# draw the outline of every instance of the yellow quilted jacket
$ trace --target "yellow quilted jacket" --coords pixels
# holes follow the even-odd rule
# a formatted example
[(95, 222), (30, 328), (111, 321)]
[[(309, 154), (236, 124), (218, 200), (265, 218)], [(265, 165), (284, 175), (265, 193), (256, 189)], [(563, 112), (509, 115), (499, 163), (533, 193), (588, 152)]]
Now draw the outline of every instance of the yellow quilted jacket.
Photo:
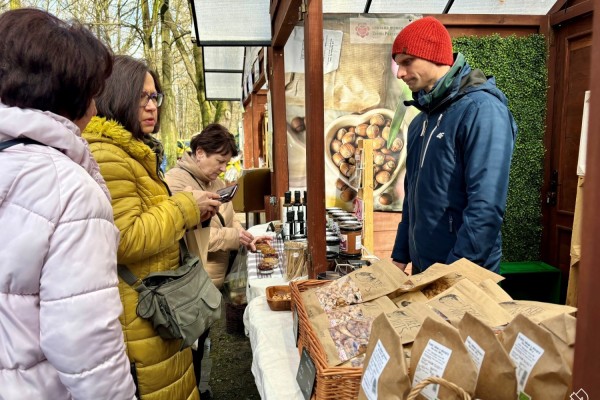
[[(117, 122), (94, 116), (83, 133), (98, 164), (111, 194), (115, 222), (121, 234), (118, 252), (118, 262), (125, 265), (138, 277), (144, 277), (153, 272), (177, 268), (179, 264), (179, 240), (186, 230), (200, 224), (200, 211), (191, 193), (180, 193), (170, 196), (158, 171), (156, 154), (145, 144), (135, 138)], [(143, 400), (199, 400), (192, 363), (191, 352), (189, 348), (179, 352), (179, 340), (166, 340), (158, 336), (150, 323), (136, 315), (138, 293), (120, 278), (119, 289), (124, 310), (120, 318), (124, 334), (129, 360), (135, 367), (139, 392)]]

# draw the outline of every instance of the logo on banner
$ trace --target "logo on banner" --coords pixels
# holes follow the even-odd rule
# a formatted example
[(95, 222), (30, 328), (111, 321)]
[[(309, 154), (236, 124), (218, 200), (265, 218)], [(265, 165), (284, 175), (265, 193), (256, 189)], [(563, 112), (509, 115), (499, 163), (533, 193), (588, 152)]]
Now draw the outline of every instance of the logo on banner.
[(368, 25), (365, 23), (360, 23), (356, 25), (355, 30), (358, 36), (362, 38), (368, 37), (370, 29)]

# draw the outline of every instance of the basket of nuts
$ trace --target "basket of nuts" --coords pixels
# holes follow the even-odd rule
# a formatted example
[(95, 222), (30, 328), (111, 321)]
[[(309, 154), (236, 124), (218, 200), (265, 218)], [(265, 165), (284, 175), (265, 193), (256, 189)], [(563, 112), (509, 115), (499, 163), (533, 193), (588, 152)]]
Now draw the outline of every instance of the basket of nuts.
[(363, 139), (373, 139), (373, 183), (374, 195), (382, 206), (390, 205), (393, 200), (391, 195), (387, 190), (397, 177), (399, 173), (405, 166), (406, 154), (405, 143), (406, 139), (405, 133), (401, 130), (396, 138), (389, 140), (391, 123), (395, 112), (388, 109), (379, 108), (368, 111), (362, 114), (350, 114), (339, 117), (330, 123), (325, 132), (325, 148), (326, 162), (330, 169), (338, 173), (338, 180), (336, 184), (341, 201), (352, 201), (359, 188), (352, 184), (353, 179), (356, 175), (358, 166), (355, 156), (358, 142)]
[(287, 311), (291, 310), (291, 293), (289, 285), (281, 285), (279, 286), (270, 286), (266, 288), (266, 292), (267, 302), (269, 306), (272, 311)]

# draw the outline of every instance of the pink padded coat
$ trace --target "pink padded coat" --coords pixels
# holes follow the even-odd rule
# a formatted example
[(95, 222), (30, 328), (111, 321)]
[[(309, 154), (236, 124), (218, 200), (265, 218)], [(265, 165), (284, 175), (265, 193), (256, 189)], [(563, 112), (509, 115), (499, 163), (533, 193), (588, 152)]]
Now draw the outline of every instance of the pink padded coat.
[(51, 113), (8, 107), (0, 104), (0, 143), (23, 135), (48, 146), (19, 144), (0, 152), (0, 291), (0, 399), (60, 400), (65, 399), (133, 399), (135, 390), (126, 355), (119, 317), (122, 307), (117, 286), (116, 257), (119, 234), (113, 223), (112, 210), (105, 184), (84, 140), (79, 137), (79, 130), (71, 121)]

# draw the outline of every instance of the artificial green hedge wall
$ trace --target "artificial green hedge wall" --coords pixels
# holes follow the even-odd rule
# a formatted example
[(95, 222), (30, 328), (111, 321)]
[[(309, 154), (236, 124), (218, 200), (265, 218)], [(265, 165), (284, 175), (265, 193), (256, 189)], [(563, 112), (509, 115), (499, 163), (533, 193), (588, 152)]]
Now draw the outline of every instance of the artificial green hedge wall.
[(547, 53), (545, 38), (541, 35), (532, 35), (524, 37), (509, 36), (503, 38), (497, 35), (482, 37), (461, 37), (453, 40), (455, 50), (463, 53), (472, 68), (479, 68), (487, 75), (495, 76), (497, 85), (507, 96), (510, 108), (518, 126), (518, 133), (511, 168), (507, 207), (503, 228), (503, 261), (528, 261), (540, 259), (541, 223), (541, 188), (543, 181), (544, 136), (546, 109), (547, 69), (546, 63)]

